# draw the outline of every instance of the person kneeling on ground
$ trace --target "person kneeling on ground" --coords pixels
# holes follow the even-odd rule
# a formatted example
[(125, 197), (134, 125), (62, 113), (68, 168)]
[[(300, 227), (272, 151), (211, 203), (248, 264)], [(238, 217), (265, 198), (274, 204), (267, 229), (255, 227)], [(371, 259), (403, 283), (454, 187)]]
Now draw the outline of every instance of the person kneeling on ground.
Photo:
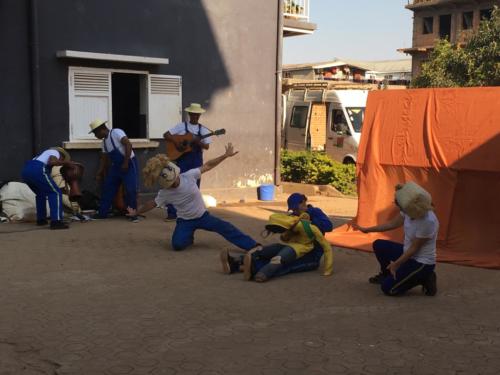
[[(321, 245), (325, 259), (324, 264), (323, 276), (328, 276), (332, 275), (333, 261), (332, 249), (319, 229), (310, 223), (310, 219), (308, 214), (304, 213), (299, 216), (277, 213), (270, 216), (266, 229), (269, 233), (281, 233), (280, 238), (283, 243), (275, 243), (245, 254), (243, 265), (244, 279), (249, 280), (253, 278), (258, 282), (264, 282), (280, 274), (281, 269), (290, 265), (313, 250), (315, 240)], [(267, 263), (257, 270), (256, 266), (259, 261)]]
[(177, 251), (183, 250), (194, 243), (194, 233), (197, 229), (201, 229), (218, 233), (231, 243), (244, 250), (250, 250), (260, 246), (257, 242), (230, 223), (211, 215), (206, 209), (197, 182), (202, 174), (214, 168), (224, 160), (237, 154), (230, 142), (224, 154), (203, 164), (200, 168), (193, 168), (181, 174), (179, 167), (170, 161), (166, 155), (160, 154), (148, 160), (143, 172), (145, 185), (151, 187), (158, 182), (161, 188), (154, 200), (147, 202), (137, 210), (129, 208), (129, 215), (134, 216), (158, 207), (163, 207), (167, 204), (171, 204), (177, 208), (177, 217), (176, 226), (172, 238), (172, 248)]
[(363, 227), (357, 224), (353, 224), (354, 228), (366, 233), (375, 232), (384, 232), (404, 226), (404, 244), (379, 239), (373, 242), (373, 250), (380, 265), (380, 273), (369, 279), (370, 283), (381, 284), (381, 288), (384, 293), (391, 296), (399, 295), (416, 286), (422, 285), (425, 295), (434, 296), (437, 292), (435, 268), (436, 258), (436, 243), (439, 227), (439, 222), (433, 210), (432, 199), (429, 193), (414, 182), (409, 182), (403, 185), (396, 186), (395, 203), (400, 208), (400, 214), (388, 223), (371, 227)]
[[(328, 217), (322, 210), (307, 203), (307, 197), (299, 193), (292, 193), (287, 200), (288, 210), (293, 215), (298, 217), (305, 213), (309, 215), (311, 223), (319, 229), (323, 235), (327, 232), (333, 231), (333, 227), (332, 223)], [(283, 276), (289, 273), (304, 272), (318, 269), (320, 265), (320, 261), (323, 255), (323, 250), (322, 246), (318, 241), (314, 241), (314, 245), (313, 250), (289, 264), (285, 264), (274, 276)], [(229, 250), (221, 250), (220, 257), (223, 273), (230, 274), (237, 272), (243, 271), (243, 265), (244, 255), (231, 255)], [(262, 259), (256, 259), (253, 263), (254, 271), (257, 272), (270, 261)]]

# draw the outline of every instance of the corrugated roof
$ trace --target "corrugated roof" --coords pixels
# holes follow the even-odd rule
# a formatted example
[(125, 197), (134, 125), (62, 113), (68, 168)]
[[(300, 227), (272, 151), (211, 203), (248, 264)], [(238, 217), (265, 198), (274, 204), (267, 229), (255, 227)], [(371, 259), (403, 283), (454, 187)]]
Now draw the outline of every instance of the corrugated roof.
[(358, 68), (363, 70), (383, 73), (398, 72), (411, 72), (411, 59), (388, 60), (376, 61), (366, 61), (346, 59), (337, 59), (329, 61), (312, 63), (294, 64), (287, 64), (283, 66), (283, 70), (289, 71), (290, 70), (298, 70), (310, 68), (311, 69), (316, 69), (347, 65)]

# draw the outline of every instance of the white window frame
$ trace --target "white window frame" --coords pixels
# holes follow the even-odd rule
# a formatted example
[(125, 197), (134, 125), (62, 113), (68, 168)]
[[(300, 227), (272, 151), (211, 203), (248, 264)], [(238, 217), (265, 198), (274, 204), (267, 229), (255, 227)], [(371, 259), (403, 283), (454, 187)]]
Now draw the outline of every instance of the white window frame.
[[(175, 123), (169, 124), (165, 123), (165, 132), (168, 126), (173, 126), (177, 123), (182, 121), (182, 76), (151, 74), (149, 71), (106, 68), (96, 68), (76, 66), (70, 66), (68, 69), (69, 123), (69, 142), (64, 142), (69, 146), (73, 145), (77, 148), (89, 148), (89, 143), (96, 143), (96, 140), (91, 138), (80, 138), (74, 135), (73, 117), (76, 111), (75, 94), (72, 79), (75, 72), (85, 72), (108, 73), (110, 77), (109, 86), (109, 91), (107, 95), (103, 93), (92, 93), (92, 96), (105, 96), (109, 97), (109, 107), (107, 120), (110, 128), (113, 128), (112, 117), (112, 98), (111, 73), (123, 73), (145, 75), (147, 86), (147, 101), (146, 105), (147, 111), (147, 130), (148, 138), (144, 139), (131, 139), (132, 143), (145, 146), (151, 138), (150, 117), (151, 105), (150, 107), (151, 89), (151, 76), (173, 78), (178, 79), (180, 83), (178, 99), (179, 103), (179, 113)], [(154, 139), (160, 138), (158, 129), (154, 130), (155, 135)], [(98, 141), (99, 145), (102, 142)]]

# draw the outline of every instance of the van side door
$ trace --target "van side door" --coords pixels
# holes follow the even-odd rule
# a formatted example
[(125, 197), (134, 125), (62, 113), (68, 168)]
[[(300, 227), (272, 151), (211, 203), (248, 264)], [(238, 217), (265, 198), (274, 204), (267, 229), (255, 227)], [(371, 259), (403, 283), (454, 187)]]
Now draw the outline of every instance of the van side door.
[(326, 152), (331, 158), (340, 162), (343, 162), (347, 152), (347, 146), (349, 137), (351, 137), (351, 132), (348, 125), (348, 122), (345, 116), (342, 106), (338, 103), (331, 103), (329, 110), (327, 133)]
[(289, 120), (286, 125), (286, 148), (290, 150), (307, 150), (307, 131), (310, 108), (310, 103), (294, 103), (289, 112)]

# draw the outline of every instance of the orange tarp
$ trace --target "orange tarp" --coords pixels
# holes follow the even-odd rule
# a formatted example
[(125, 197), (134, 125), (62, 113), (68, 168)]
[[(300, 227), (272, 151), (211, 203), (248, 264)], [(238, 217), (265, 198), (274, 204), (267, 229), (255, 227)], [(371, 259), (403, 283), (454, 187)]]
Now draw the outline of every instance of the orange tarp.
[[(405, 181), (415, 181), (431, 193), (440, 223), (437, 254), (439, 261), (489, 268), (500, 268), (500, 87), (480, 88), (395, 90), (371, 92), (368, 97), (367, 106), (358, 156), (357, 174), (359, 200), (356, 222), (363, 226), (371, 226), (385, 222), (399, 213), (394, 204), (394, 186)], [(331, 243), (338, 246), (371, 251), (371, 244), (377, 237), (402, 242), (403, 234), (401, 230), (383, 233), (364, 234), (354, 230), (348, 224), (338, 228), (327, 236)]]

